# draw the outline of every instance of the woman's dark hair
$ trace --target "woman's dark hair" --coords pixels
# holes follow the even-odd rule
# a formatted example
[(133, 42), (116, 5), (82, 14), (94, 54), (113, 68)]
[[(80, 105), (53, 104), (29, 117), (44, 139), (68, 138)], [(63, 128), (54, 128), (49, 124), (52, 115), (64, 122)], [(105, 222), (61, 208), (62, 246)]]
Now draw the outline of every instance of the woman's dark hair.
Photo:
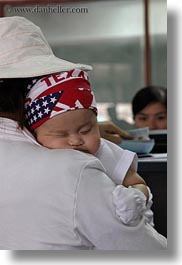
[(9, 117), (13, 116), (18, 122), (21, 128), (23, 127), (24, 123), (24, 106), (25, 96), (27, 88), (28, 83), (30, 82), (30, 78), (16, 78), (14, 79), (0, 79), (0, 116)]
[(132, 103), (132, 109), (134, 119), (137, 113), (138, 113), (148, 105), (151, 103), (155, 103), (158, 102), (164, 105), (166, 108), (167, 110), (167, 90), (165, 87), (155, 86), (148, 86), (141, 89), (137, 92), (133, 98)]

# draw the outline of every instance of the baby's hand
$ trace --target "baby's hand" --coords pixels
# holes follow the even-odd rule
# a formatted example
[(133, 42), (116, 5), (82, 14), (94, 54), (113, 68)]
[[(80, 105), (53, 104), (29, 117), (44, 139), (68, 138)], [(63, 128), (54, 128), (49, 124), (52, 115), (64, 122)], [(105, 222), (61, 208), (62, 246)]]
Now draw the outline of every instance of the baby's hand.
[[(127, 188), (122, 185), (119, 185), (114, 189), (113, 194), (113, 201), (116, 207), (116, 213), (124, 224), (131, 225), (137, 225), (139, 221), (140, 221), (142, 217), (145, 217), (146, 221), (152, 225), (153, 225), (153, 213), (150, 208), (149, 206), (149, 209), (146, 205), (146, 196), (140, 190), (129, 187)], [(150, 207), (152, 203), (152, 196), (150, 192)]]

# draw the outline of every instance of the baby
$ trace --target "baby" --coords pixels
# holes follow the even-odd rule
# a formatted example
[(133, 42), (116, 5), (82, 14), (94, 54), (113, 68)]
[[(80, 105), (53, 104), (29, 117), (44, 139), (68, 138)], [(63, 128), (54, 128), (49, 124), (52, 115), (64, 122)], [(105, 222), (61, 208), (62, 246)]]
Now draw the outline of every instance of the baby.
[[(78, 69), (73, 69), (44, 77), (33, 81), (33, 85), (30, 85), (25, 104), (27, 125), (28, 128), (34, 135), (39, 144), (51, 149), (71, 149), (87, 153), (96, 156), (101, 162), (106, 171), (107, 175), (118, 185), (123, 185), (122, 200), (118, 200), (121, 189), (115, 190), (114, 198), (114, 202), (119, 210), (122, 221), (126, 223), (134, 224), (143, 211), (150, 220), (152, 224), (152, 211), (149, 209), (152, 203), (152, 196), (149, 189), (146, 185), (145, 181), (137, 174), (136, 167), (136, 155), (130, 151), (124, 150), (109, 141), (100, 138), (99, 128), (97, 121), (97, 108), (95, 98), (91, 89), (87, 73)], [(122, 210), (124, 213), (125, 204), (128, 204), (128, 207), (134, 209), (127, 215), (122, 216)], [(135, 201), (127, 199), (129, 195), (134, 197)]]

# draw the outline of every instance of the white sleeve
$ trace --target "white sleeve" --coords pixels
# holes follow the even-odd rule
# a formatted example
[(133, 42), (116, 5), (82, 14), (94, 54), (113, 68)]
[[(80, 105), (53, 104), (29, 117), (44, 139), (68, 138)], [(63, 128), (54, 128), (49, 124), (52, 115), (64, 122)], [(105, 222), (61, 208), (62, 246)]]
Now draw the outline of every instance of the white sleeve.
[(153, 211), (151, 210), (151, 206), (153, 202), (152, 199), (152, 194), (149, 188), (150, 187), (147, 187), (149, 195), (149, 199), (146, 206), (146, 197), (143, 192), (130, 186), (127, 188), (122, 185), (119, 185), (114, 189), (113, 194), (113, 201), (116, 208), (116, 213), (122, 221), (124, 223), (128, 225), (135, 225), (138, 223), (142, 216), (145, 218), (146, 222), (150, 224), (152, 226), (154, 226), (153, 217)]
[(146, 250), (150, 251), (153, 249), (165, 249), (167, 244), (166, 239), (161, 235), (151, 226), (145, 223), (144, 219), (142, 218), (139, 223), (135, 226), (130, 227), (123, 224), (118, 216), (117, 217), (115, 206), (114, 206), (112, 193), (116, 186), (107, 176), (103, 171), (103, 168), (98, 159), (89, 162), (82, 170), (77, 186), (74, 211), (74, 229), (80, 240), (87, 240), (94, 249), (107, 250)]
[(98, 151), (95, 155), (101, 162), (104, 167), (106, 171), (108, 176), (117, 184), (122, 184), (125, 176), (127, 172), (130, 167), (136, 171), (137, 171), (138, 160), (137, 155), (133, 152), (127, 150), (123, 150), (122, 148), (115, 144), (111, 142), (101, 138), (101, 142), (100, 147)]

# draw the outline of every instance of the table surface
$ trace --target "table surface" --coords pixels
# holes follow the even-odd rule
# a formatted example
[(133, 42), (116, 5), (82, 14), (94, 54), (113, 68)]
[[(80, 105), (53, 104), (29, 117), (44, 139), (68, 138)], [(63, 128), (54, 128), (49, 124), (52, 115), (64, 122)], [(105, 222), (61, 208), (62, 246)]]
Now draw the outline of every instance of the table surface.
[(138, 161), (141, 162), (157, 162), (155, 163), (160, 162), (167, 162), (167, 153), (156, 153), (158, 154), (153, 154), (139, 155)]

